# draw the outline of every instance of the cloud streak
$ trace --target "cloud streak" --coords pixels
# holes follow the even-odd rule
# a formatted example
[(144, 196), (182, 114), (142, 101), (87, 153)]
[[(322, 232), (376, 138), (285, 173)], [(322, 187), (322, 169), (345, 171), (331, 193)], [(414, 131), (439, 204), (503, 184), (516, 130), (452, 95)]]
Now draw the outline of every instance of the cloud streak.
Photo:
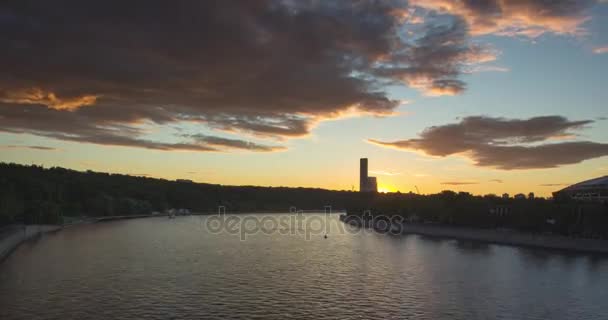
[(608, 45), (604, 46), (596, 47), (593, 49), (593, 53), (598, 54), (604, 54), (608, 53)]
[(281, 151), (287, 149), (282, 146), (275, 146), (263, 145), (247, 141), (237, 139), (233, 139), (206, 135), (199, 134), (190, 136), (197, 142), (216, 147), (254, 151), (266, 152), (277, 151)]
[(394, 172), (379, 170), (375, 171), (371, 170), (370, 173), (378, 175), (393, 176), (401, 175), (401, 173), (399, 172)]
[(459, 185), (472, 185), (479, 184), (479, 182), (471, 181), (447, 181), (445, 182), (441, 182), (442, 185), (461, 186)]
[(572, 184), (564, 183), (549, 183), (547, 184), (541, 184), (538, 186), (547, 187), (551, 187), (568, 186)]
[(51, 151), (55, 151), (59, 150), (59, 149), (52, 147), (43, 146), (35, 145), (5, 145), (1, 147), (3, 148), (12, 149), (29, 149), (34, 150)]
[(460, 155), (470, 158), (476, 166), (491, 167), (505, 170), (551, 168), (563, 165), (579, 163), (585, 160), (608, 155), (608, 144), (585, 141), (568, 141), (557, 143), (547, 143), (548, 140), (571, 135), (570, 131), (582, 129), (591, 124), (593, 120), (571, 121), (561, 116), (548, 116), (525, 119), (511, 119), (478, 116), (465, 118), (458, 123), (436, 126), (425, 129), (418, 138), (394, 141), (384, 141), (369, 139), (369, 142), (380, 146), (406, 150), (421, 151), (428, 155), (443, 157), (453, 155)]

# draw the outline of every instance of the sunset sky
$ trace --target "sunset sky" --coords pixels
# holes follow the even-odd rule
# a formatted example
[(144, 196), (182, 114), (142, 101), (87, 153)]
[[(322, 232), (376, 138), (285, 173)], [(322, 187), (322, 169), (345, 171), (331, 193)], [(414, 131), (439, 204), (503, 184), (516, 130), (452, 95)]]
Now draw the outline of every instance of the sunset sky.
[(532, 192), (545, 196), (565, 185), (608, 174), (608, 1), (542, 1), (520, 0), (470, 1), (288, 1), (43, 1), (11, 0), (0, 3), (0, 161), (63, 167), (234, 185), (295, 186), (348, 190), (358, 187), (358, 158), (369, 157), (370, 175), (377, 176), (381, 190), (432, 193), (447, 189), (478, 194)]

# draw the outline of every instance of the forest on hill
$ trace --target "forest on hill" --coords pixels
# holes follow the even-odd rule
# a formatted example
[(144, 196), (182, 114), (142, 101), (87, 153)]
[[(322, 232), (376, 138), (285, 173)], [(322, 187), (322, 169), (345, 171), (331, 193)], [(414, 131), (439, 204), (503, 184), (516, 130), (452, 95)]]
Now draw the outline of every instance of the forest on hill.
[(422, 195), (407, 193), (365, 193), (307, 188), (233, 186), (199, 183), (87, 171), (83, 172), (59, 167), (45, 168), (40, 166), (0, 163), (0, 226), (21, 223), (61, 223), (68, 217), (94, 217), (149, 214), (154, 211), (163, 212), (170, 208), (185, 208), (198, 213), (216, 213), (219, 206), (224, 206), (227, 213), (250, 212), (287, 212), (292, 208), (299, 210), (313, 210), (331, 206), (335, 210), (346, 210), (351, 214), (360, 214), (368, 209), (374, 215), (398, 215), (424, 223), (432, 223), (489, 228), (506, 228), (538, 232), (547, 232), (570, 235), (608, 238), (608, 207), (604, 204), (591, 204), (539, 198), (529, 199), (507, 199), (493, 195), (478, 196), (463, 192), (444, 191), (438, 194)]

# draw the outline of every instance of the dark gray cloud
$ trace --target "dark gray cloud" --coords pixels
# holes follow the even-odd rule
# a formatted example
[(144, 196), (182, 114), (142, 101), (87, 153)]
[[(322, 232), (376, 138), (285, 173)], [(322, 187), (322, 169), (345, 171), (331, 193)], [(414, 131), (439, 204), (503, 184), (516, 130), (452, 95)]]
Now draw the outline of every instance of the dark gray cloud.
[[(239, 135), (281, 139), (306, 136), (318, 122), (348, 113), (390, 115), (400, 102), (388, 98), (381, 86), (388, 82), (403, 82), (431, 94), (457, 94), (466, 87), (459, 77), (463, 65), (486, 60), (488, 55), (482, 48), (468, 43), (466, 25), (457, 20), (423, 26), (413, 36), (403, 32), (403, 21), (396, 12), (408, 9), (403, 1), (283, 1), (279, 0), (223, 1), (91, 1), (61, 0), (55, 1), (11, 0), (0, 3), (0, 130), (7, 132), (26, 132), (59, 139), (167, 150), (178, 149), (212, 151), (229, 145), (174, 144), (145, 140), (141, 128), (142, 123), (161, 126), (186, 122)], [(247, 149), (261, 151), (275, 148), (261, 146)]]
[(3, 67), (0, 76), (0, 127), (3, 131), (26, 132), (69, 140), (137, 146), (156, 149), (186, 148), (206, 151), (214, 148), (153, 142), (133, 138), (138, 132), (138, 125), (145, 122), (161, 125), (186, 121), (229, 132), (279, 138), (306, 136), (316, 123), (348, 111), (376, 115), (389, 115), (400, 102), (391, 100), (376, 86), (376, 80), (353, 76), (355, 72), (366, 73), (374, 60), (398, 46), (396, 18), (389, 13), (395, 5), (385, 1), (371, 2), (263, 1), (180, 1), (176, 3), (161, 1), (71, 1), (43, 2), (26, 0), (3, 2), (0, 6), (0, 63)]
[(571, 130), (579, 130), (592, 123), (592, 120), (572, 121), (560, 116), (551, 116), (537, 117), (523, 120), (475, 116), (463, 118), (461, 122), (428, 128), (421, 133), (419, 138), (388, 142), (371, 139), (368, 141), (378, 145), (408, 150), (419, 150), (429, 155), (438, 156), (446, 156), (456, 154), (461, 154), (472, 159), (479, 166), (493, 167), (506, 170), (517, 169), (549, 168), (567, 164), (579, 163), (585, 160), (608, 155), (608, 144), (585, 141), (569, 141), (556, 143), (546, 142), (549, 140), (574, 138)]
[(422, 91), (428, 95), (454, 95), (463, 92), (466, 88), (466, 84), (457, 78), (467, 66), (496, 60), (496, 52), (489, 48), (471, 43), (465, 23), (459, 19), (453, 19), (450, 23), (430, 24), (421, 29), (422, 34), (406, 45), (402, 50), (394, 52), (389, 59), (392, 63), (386, 63), (375, 70), (376, 74), (392, 77)]
[[(115, 0), (96, 1), (62, 0), (53, 1), (9, 0), (0, 3), (0, 131), (29, 133), (66, 140), (167, 150), (213, 151), (236, 148), (257, 151), (276, 151), (282, 148), (245, 142), (193, 141), (174, 143), (147, 140), (142, 125), (177, 126), (184, 122), (237, 135), (282, 139), (307, 136), (318, 122), (348, 114), (391, 115), (400, 102), (389, 98), (382, 88), (386, 84), (405, 84), (429, 95), (450, 95), (460, 93), (467, 88), (460, 75), (478, 64), (494, 60), (497, 52), (470, 41), (470, 33), (476, 34), (478, 23), (472, 21), (468, 12), (517, 17), (513, 12), (527, 8), (528, 1), (490, 2), (483, 6), (474, 1), (451, 6), (466, 9), (453, 11), (449, 19), (412, 17), (413, 7), (400, 0), (317, 1), (259, 0), (246, 1), (218, 0), (201, 1), (195, 0), (172, 1), (150, 0), (121, 1)], [(552, 2), (543, 2), (529, 8), (550, 25), (553, 17), (579, 17), (584, 6), (558, 6)], [(429, 10), (438, 10), (439, 1), (429, 1), (423, 6)]]
[(205, 135), (199, 134), (189, 136), (196, 141), (203, 144), (218, 147), (232, 149), (236, 149), (267, 152), (272, 151), (279, 151), (287, 149), (281, 146), (273, 146), (263, 145), (247, 141), (236, 139), (232, 139), (214, 136)]

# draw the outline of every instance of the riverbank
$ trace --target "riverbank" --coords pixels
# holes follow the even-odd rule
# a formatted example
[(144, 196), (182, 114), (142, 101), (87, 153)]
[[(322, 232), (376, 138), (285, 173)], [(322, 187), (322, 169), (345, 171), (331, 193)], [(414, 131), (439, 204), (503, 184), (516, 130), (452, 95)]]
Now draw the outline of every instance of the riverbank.
[(0, 263), (5, 260), (9, 255), (23, 243), (29, 240), (51, 232), (57, 232), (64, 228), (87, 224), (119, 220), (154, 217), (166, 217), (166, 215), (160, 214), (150, 214), (148, 215), (112, 216), (102, 217), (84, 217), (82, 218), (63, 225), (16, 225), (5, 227), (0, 231)]
[[(413, 223), (401, 223), (398, 225), (389, 226), (389, 229), (377, 231), (394, 234), (415, 234), (432, 237), (451, 238), (461, 240), (469, 240), (506, 245), (534, 247), (540, 248), (560, 250), (594, 253), (608, 254), (608, 240), (573, 238), (558, 235), (526, 233), (512, 230), (484, 229)], [(372, 228), (371, 223), (366, 223), (362, 225), (360, 219), (354, 219), (350, 220), (343, 215), (339, 219), (345, 223), (362, 227), (367, 227)]]
[(30, 239), (41, 236), (46, 233), (59, 231), (63, 227), (59, 225), (21, 225), (19, 226), (12, 226), (4, 230), (0, 236), (0, 263), (5, 259), (22, 243)]

